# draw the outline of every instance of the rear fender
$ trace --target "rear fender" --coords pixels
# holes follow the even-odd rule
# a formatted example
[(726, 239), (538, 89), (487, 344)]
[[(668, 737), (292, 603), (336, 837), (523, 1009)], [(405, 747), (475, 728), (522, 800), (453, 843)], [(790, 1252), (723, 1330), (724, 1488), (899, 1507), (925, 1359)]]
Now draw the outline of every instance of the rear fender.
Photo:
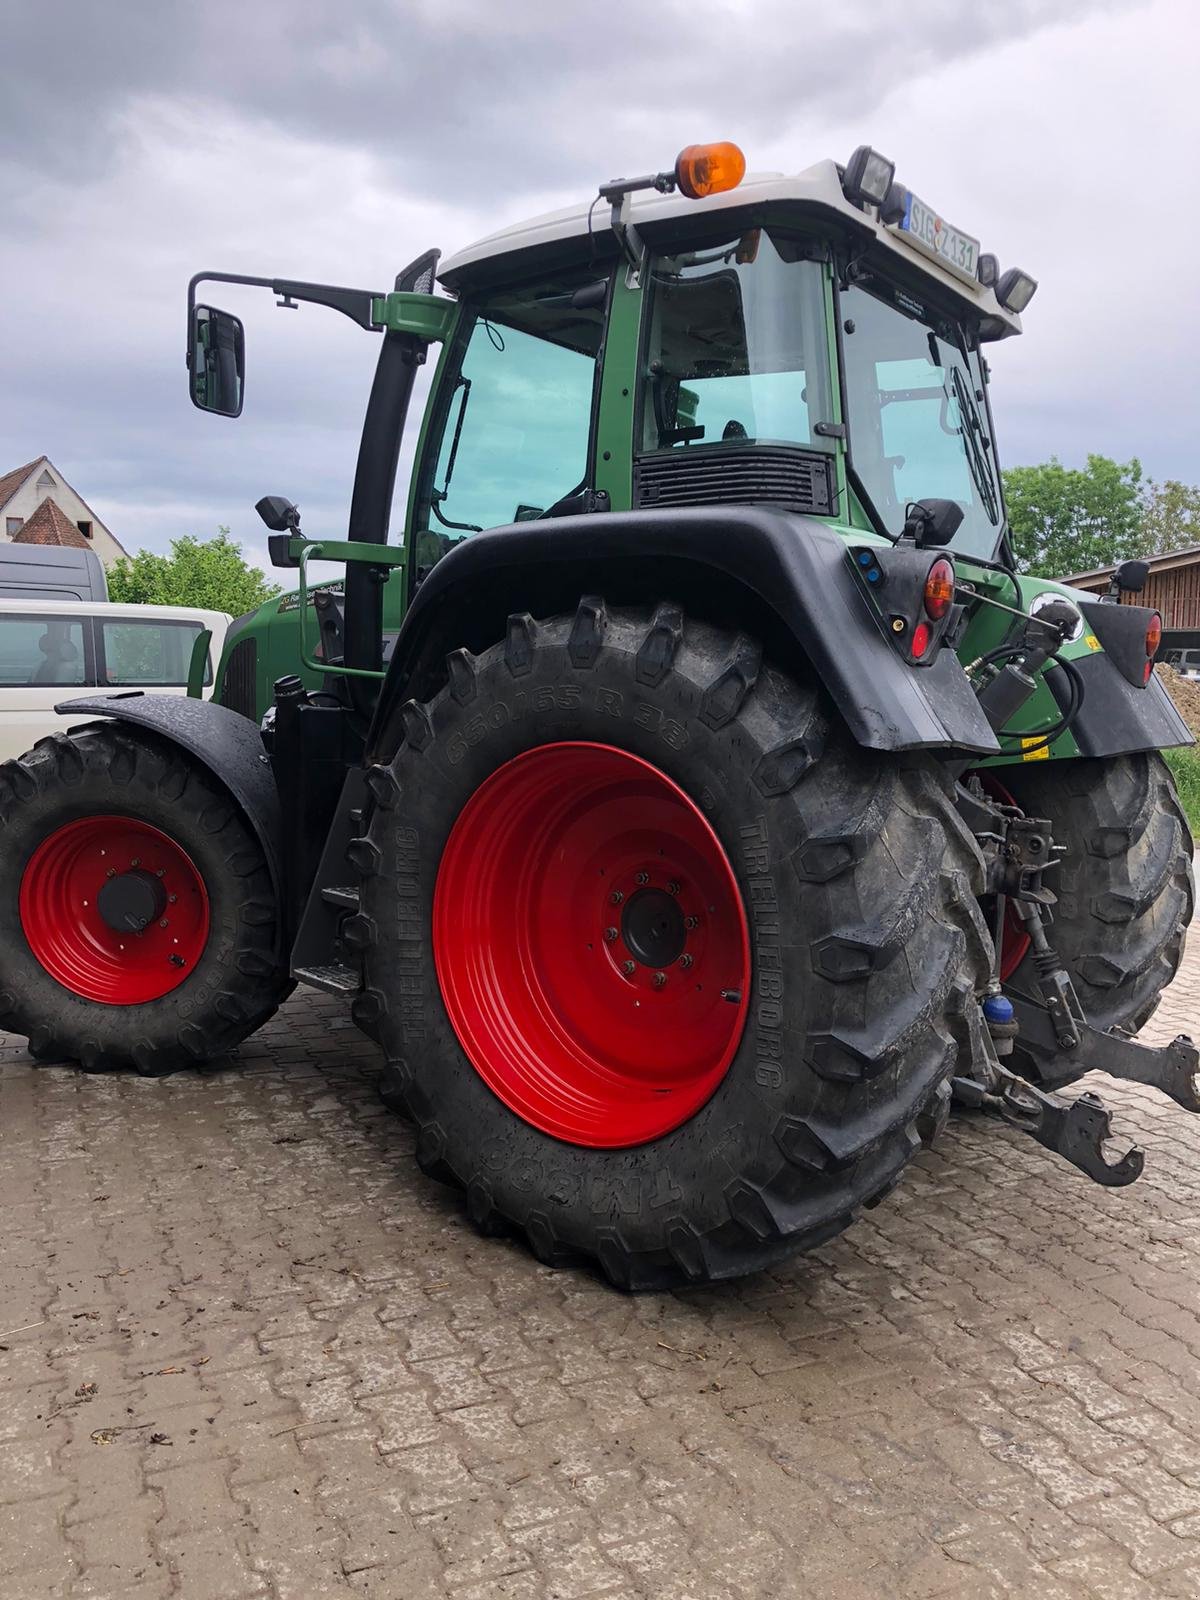
[(868, 748), (891, 751), (930, 748), (982, 755), (998, 753), (998, 744), (953, 650), (942, 649), (929, 667), (909, 666), (892, 646), (853, 571), (844, 540), (823, 523), (779, 508), (723, 507), (590, 515), (533, 521), (484, 532), (451, 548), (420, 586), (397, 640), (368, 743), (368, 760), (388, 760), (402, 739), (401, 707), (411, 698), (428, 698), (444, 679), (444, 656), (461, 645), (478, 652), (504, 636), (506, 618), (514, 610), (544, 617), (573, 609), (582, 593), (601, 593), (610, 604), (647, 604), (670, 598), (692, 610), (692, 597), (700, 596), (709, 620), (764, 629), (764, 645), (782, 667), (799, 652), (832, 699), (855, 741)]

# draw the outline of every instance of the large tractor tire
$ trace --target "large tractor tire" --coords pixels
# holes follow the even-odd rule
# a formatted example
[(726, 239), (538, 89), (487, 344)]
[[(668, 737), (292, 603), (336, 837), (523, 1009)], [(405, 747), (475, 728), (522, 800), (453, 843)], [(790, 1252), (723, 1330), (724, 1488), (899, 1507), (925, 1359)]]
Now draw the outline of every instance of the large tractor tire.
[(856, 748), (813, 691), (763, 663), (755, 641), (687, 620), (673, 604), (634, 613), (585, 598), (572, 618), (510, 617), (505, 640), (478, 656), (455, 651), (442, 692), (404, 708), (405, 739), (390, 766), (371, 768), (369, 835), (354, 853), (363, 875), (360, 913), (345, 933), (364, 953), (365, 988), (355, 1014), (385, 1048), (384, 1100), (417, 1123), (417, 1157), (424, 1170), (465, 1190), (469, 1216), (484, 1231), (518, 1230), (546, 1263), (591, 1258), (618, 1286), (642, 1290), (737, 1275), (834, 1236), (886, 1192), (945, 1119), (957, 1051), (972, 1029), (974, 987), (986, 974), (991, 945), (977, 907), (980, 858), (933, 760), (890, 758)]
[(0, 1028), (26, 1036), (36, 1058), (77, 1061), (88, 1071), (128, 1068), (153, 1076), (223, 1055), (270, 1016), (292, 986), (278, 953), (276, 900), (261, 847), (230, 796), (200, 764), (166, 741), (112, 724), (98, 724), (41, 739), (30, 753), (0, 766)]
[[(1179, 967), (1194, 900), (1191, 837), (1169, 769), (1160, 754), (1149, 752), (1116, 757), (1006, 768), (999, 775), (1009, 793), (1028, 815), (1050, 819), (1055, 843), (1068, 847), (1061, 865), (1046, 880), (1059, 898), (1047, 933), (1067, 967), (1089, 1023), (1102, 1030), (1117, 1028), (1133, 1034), (1147, 1021)], [(1018, 991), (1037, 996), (1037, 975), (1026, 937), (1011, 925), (1002, 950), (1002, 974)], [(1079, 1071), (1043, 1076), (1016, 1042), (1014, 1067), (1054, 1088), (1074, 1081)]]

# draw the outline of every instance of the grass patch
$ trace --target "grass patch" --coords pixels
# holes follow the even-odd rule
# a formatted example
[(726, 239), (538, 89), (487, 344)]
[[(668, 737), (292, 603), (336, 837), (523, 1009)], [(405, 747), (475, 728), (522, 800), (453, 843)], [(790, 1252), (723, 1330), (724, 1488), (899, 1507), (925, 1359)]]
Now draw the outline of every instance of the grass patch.
[(1162, 753), (1173, 774), (1183, 808), (1194, 836), (1200, 834), (1200, 749), (1192, 746), (1166, 750)]

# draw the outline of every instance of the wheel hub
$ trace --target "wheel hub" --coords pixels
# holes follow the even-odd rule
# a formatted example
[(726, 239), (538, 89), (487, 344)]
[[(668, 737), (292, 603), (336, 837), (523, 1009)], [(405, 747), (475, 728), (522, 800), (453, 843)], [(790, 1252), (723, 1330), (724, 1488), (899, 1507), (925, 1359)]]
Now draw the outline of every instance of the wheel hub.
[(104, 881), (96, 897), (96, 905), (101, 919), (108, 928), (119, 933), (141, 933), (153, 922), (161, 918), (168, 905), (167, 895), (161, 879), (148, 871), (133, 869)]
[(677, 898), (667, 890), (647, 887), (637, 890), (625, 904), (621, 920), (621, 940), (633, 958), (644, 966), (659, 969), (669, 966), (683, 955), (687, 941), (684, 914)]

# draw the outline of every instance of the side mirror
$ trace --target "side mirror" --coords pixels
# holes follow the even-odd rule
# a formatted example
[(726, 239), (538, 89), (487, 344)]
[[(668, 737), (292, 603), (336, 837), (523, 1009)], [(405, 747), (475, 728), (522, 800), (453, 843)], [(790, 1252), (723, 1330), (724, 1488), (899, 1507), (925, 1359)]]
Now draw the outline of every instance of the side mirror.
[(908, 506), (902, 537), (911, 538), (918, 548), (943, 546), (949, 543), (963, 521), (963, 508), (957, 501), (939, 498), (928, 498)]
[(241, 413), (244, 395), (244, 328), (238, 317), (211, 306), (197, 305), (193, 308), (189, 355), (191, 399), (198, 408), (223, 416), (236, 417)]

